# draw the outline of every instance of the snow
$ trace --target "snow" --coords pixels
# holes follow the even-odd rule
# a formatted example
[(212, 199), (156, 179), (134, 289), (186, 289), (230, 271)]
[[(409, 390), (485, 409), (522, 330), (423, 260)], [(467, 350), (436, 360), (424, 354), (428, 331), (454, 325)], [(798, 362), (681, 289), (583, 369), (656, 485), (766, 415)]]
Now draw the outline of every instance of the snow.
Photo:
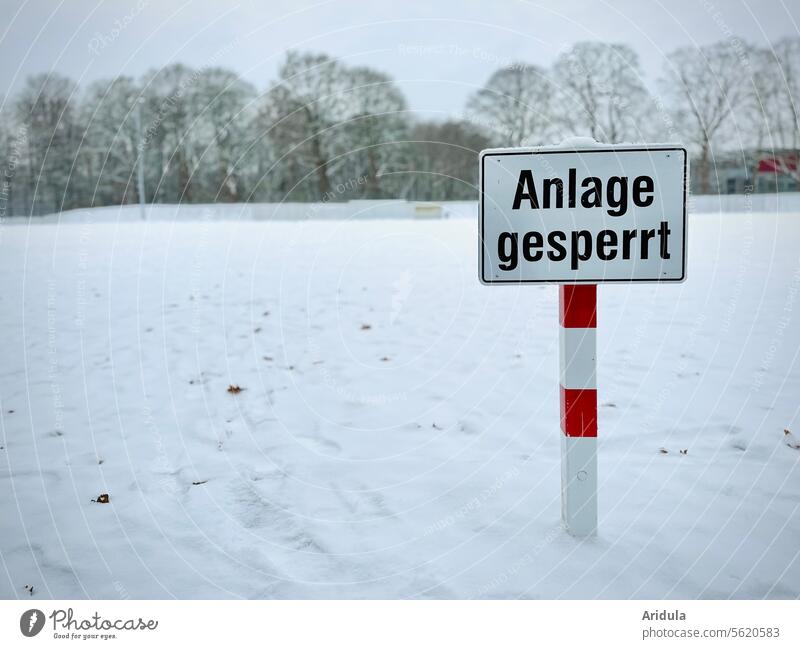
[(564, 138), (555, 148), (565, 148), (570, 149), (574, 148), (578, 149), (583, 148), (598, 148), (606, 146), (612, 146), (614, 145), (601, 143), (594, 140), (594, 138), (587, 136), (572, 135)]
[[(800, 284), (800, 213), (691, 214), (688, 282), (680, 285), (601, 286), (598, 336), (600, 532), (596, 539), (575, 540), (560, 528), (556, 287), (484, 287), (477, 282), (475, 222), (471, 219), (266, 222), (245, 219), (97, 222), (87, 219), (0, 228), (0, 427), (0, 596), (43, 598), (353, 597), (516, 598), (794, 598), (800, 594), (800, 451), (788, 444), (784, 429), (800, 432), (797, 311)], [(108, 492), (110, 504), (91, 502)]]
[[(216, 221), (225, 220), (240, 221), (368, 220), (387, 219), (409, 219), (418, 218), (415, 207), (419, 206), (441, 205), (444, 218), (477, 218), (478, 206), (476, 201), (447, 201), (436, 203), (418, 203), (399, 200), (357, 200), (345, 202), (313, 203), (184, 204), (154, 204), (146, 206), (145, 214), (148, 221), (167, 222)], [(785, 212), (800, 213), (800, 192), (784, 192), (741, 195), (693, 195), (689, 197), (690, 210), (695, 214), (760, 213), (776, 214)], [(135, 223), (143, 221), (138, 204), (85, 209), (78, 209), (34, 218), (14, 217), (6, 220), (7, 224), (57, 224)]]

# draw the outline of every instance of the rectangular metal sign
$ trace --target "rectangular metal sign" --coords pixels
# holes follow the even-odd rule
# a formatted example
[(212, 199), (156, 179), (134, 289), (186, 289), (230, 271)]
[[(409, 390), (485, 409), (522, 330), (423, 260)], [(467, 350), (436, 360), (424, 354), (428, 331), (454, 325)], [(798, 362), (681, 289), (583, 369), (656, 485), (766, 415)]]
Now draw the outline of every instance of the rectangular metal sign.
[(480, 280), (485, 284), (646, 282), (679, 282), (685, 280), (687, 150), (677, 145), (623, 145), (581, 149), (555, 148), (483, 150), (480, 155)]

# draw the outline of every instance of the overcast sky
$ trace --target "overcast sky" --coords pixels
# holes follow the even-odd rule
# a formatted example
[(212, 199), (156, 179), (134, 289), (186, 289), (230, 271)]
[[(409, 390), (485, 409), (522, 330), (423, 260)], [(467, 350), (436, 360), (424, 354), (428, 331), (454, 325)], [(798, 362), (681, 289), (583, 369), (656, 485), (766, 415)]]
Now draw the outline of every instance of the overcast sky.
[(352, 63), (371, 65), (396, 77), (414, 109), (429, 117), (461, 114), (465, 98), (495, 70), (515, 59), (547, 66), (558, 53), (576, 41), (596, 39), (631, 44), (641, 56), (648, 85), (653, 85), (660, 72), (664, 53), (683, 45), (704, 44), (738, 35), (761, 46), (780, 37), (799, 34), (800, 2), (775, 0), (621, 0), (612, 3), (595, 0), (559, 0), (555, 2), (530, 2), (519, 0), (375, 0), (357, 1), (265, 0), (260, 1), (179, 0), (0, 0), (3, 19), (0, 24), (0, 88), (4, 94), (14, 91), (27, 74), (55, 70), (82, 82), (120, 74), (137, 76), (149, 68), (180, 61), (194, 66), (221, 65), (235, 70), (262, 90), (267, 87), (286, 48), (321, 50)]

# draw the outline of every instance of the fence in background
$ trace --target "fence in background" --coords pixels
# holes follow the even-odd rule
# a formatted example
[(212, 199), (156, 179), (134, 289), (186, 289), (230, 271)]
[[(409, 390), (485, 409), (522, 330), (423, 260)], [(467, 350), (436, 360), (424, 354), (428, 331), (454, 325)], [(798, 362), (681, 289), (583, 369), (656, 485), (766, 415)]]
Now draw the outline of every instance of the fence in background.
[[(477, 201), (449, 202), (411, 202), (400, 200), (359, 200), (346, 202), (314, 203), (267, 203), (148, 205), (146, 211), (146, 219), (153, 221), (240, 220), (273, 221), (392, 219), (418, 219), (477, 218)], [(752, 212), (757, 213), (800, 212), (800, 192), (785, 192), (776, 194), (714, 195), (691, 196), (689, 200), (689, 213)], [(137, 221), (141, 219), (138, 204), (73, 210), (44, 216), (5, 218), (4, 223), (106, 222)]]

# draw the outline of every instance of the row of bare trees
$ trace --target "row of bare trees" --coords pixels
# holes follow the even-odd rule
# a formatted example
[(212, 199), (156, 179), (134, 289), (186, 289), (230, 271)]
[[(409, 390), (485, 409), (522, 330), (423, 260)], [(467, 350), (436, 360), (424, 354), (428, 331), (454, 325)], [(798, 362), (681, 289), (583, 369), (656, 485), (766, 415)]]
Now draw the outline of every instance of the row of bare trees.
[(196, 69), (177, 64), (153, 71), (138, 80), (126, 77), (98, 81), (81, 90), (70, 79), (54, 74), (33, 76), (0, 113), (0, 149), (5, 155), (5, 188), (0, 194), (0, 214), (40, 214), (81, 207), (132, 203), (139, 200), (138, 163), (143, 160), (145, 202), (327, 201), (366, 198), (466, 199), (475, 197), (475, 154), (489, 142), (478, 127), (460, 121), (434, 122), (415, 120), (401, 91), (390, 77), (371, 68), (348, 66), (323, 54), (289, 52), (279, 69), (277, 81), (263, 94), (229, 70), (215, 67)]
[[(798, 113), (800, 98), (800, 38), (787, 38), (768, 48), (755, 48), (735, 38), (708, 46), (681, 48), (666, 57), (662, 76), (653, 94), (647, 89), (637, 54), (627, 45), (586, 42), (577, 44), (559, 56), (550, 70), (518, 63), (497, 71), (467, 105), (467, 118), (483, 125), (494, 144), (510, 146), (529, 145), (556, 140), (567, 134), (586, 134), (603, 143), (657, 141), (683, 142), (691, 148), (701, 191), (707, 193), (711, 188), (710, 176), (717, 156), (750, 149), (793, 151), (796, 158), (800, 144)], [(795, 175), (800, 190), (800, 179), (796, 169), (785, 169)]]
[(67, 78), (53, 74), (30, 77), (18, 95), (3, 102), (0, 112), (0, 148), (5, 162), (0, 190), (0, 214), (39, 214), (78, 207), (122, 204), (138, 201), (137, 162), (142, 159), (146, 202), (322, 201), (389, 197), (422, 200), (470, 199), (476, 197), (476, 152), (488, 146), (538, 145), (558, 141), (569, 134), (588, 135), (603, 142), (682, 141), (691, 147), (701, 190), (708, 191), (716, 156), (733, 151), (751, 149), (799, 151), (798, 100), (800, 96), (800, 39), (785, 39), (764, 50), (735, 39), (712, 45), (679, 49), (668, 56), (655, 92), (647, 88), (637, 54), (625, 44), (579, 43), (561, 54), (549, 69), (519, 62), (499, 69), (468, 100), (463, 116), (442, 122), (416, 119), (397, 84), (385, 73), (366, 67), (349, 66), (324, 54), (288, 52), (271, 87), (262, 94), (230, 70), (214, 67), (194, 69), (178, 64), (150, 72), (139, 80), (126, 77), (97, 81), (83, 90)]

